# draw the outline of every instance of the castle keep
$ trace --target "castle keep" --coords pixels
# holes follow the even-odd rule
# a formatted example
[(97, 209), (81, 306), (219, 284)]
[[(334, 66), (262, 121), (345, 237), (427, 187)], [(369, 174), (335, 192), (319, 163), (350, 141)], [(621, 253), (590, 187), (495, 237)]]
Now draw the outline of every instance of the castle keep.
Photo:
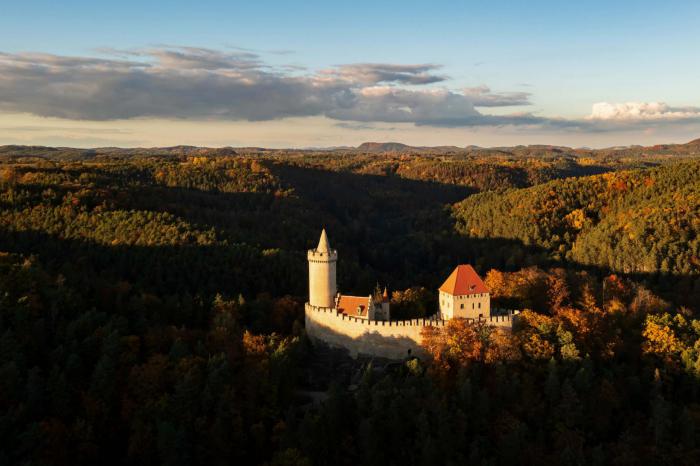
[(481, 279), (471, 265), (458, 265), (439, 289), (439, 317), (445, 321), (454, 318), (465, 318), (475, 320), (491, 317), (490, 300), (490, 293)]
[(305, 320), (306, 332), (312, 341), (324, 343), (334, 347), (347, 349), (353, 357), (361, 354), (396, 359), (402, 359), (409, 356), (421, 356), (425, 354), (421, 344), (421, 331), (428, 326), (443, 328), (447, 321), (454, 318), (484, 321), (490, 325), (510, 328), (512, 323), (512, 312), (497, 316), (491, 313), (489, 291), (474, 269), (469, 265), (458, 265), (439, 289), (439, 310), (429, 318), (402, 320), (391, 320), (388, 291), (358, 297), (338, 293), (336, 281), (336, 267), (338, 252), (331, 248), (325, 229), (323, 229), (317, 248), (308, 251), (307, 256), (309, 264), (309, 300), (305, 305)]

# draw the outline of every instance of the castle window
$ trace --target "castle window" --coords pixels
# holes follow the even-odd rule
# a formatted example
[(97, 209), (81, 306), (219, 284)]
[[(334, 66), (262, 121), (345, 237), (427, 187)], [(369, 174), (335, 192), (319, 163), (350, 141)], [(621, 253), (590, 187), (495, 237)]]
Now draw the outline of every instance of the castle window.
[(472, 303), (472, 309), (474, 309), (474, 303)]
[(460, 306), (461, 309), (464, 309), (464, 305), (463, 302)]
[(479, 310), (481, 308), (481, 304), (479, 301), (478, 306)]

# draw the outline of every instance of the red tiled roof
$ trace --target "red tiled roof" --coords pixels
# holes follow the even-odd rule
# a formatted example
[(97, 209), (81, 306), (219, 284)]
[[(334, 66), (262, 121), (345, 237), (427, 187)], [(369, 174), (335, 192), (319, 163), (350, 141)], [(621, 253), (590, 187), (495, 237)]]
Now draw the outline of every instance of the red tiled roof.
[[(340, 312), (350, 316), (361, 317), (366, 318), (368, 314), (369, 298), (368, 296), (355, 296), (341, 295), (338, 301), (337, 309)], [(358, 307), (359, 309), (362, 312), (358, 312)]]
[(464, 295), (486, 293), (490, 292), (471, 265), (464, 264), (457, 266), (444, 283), (440, 286), (439, 290), (454, 295)]

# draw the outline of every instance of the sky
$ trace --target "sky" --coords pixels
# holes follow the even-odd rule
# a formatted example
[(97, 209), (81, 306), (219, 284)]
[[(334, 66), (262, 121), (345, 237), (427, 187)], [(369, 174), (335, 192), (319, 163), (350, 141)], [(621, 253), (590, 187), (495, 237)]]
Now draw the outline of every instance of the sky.
[(321, 147), (356, 145), (366, 141), (396, 141), (414, 145), (501, 146), (523, 144), (548, 144), (595, 147), (684, 142), (700, 137), (700, 2), (688, 1), (451, 1), (253, 1), (43, 1), (3, 2), (0, 14), (0, 143), (83, 147), (199, 145), (208, 146)]

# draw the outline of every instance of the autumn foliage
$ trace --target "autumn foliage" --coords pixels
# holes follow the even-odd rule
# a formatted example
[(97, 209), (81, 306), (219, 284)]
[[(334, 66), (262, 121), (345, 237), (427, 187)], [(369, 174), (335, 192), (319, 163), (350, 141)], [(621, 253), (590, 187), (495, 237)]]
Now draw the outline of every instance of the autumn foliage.
[[(677, 147), (658, 147), (659, 158), (640, 149), (591, 151), (541, 147), (413, 153), (380, 153), (177, 148), (127, 150), (0, 147), (0, 464), (113, 465), (490, 464), (700, 464), (700, 374), (698, 161), (678, 160)], [(354, 359), (310, 345), (304, 333), (303, 305), (307, 291), (305, 250), (312, 246), (322, 224), (329, 228), (343, 258), (337, 272), (344, 293), (366, 293), (379, 283), (390, 287), (394, 317), (426, 317), (436, 310), (436, 289), (457, 263), (471, 263), (486, 278), (495, 307), (520, 310), (512, 332), (458, 320), (424, 335), (430, 359), (401, 361)]]

